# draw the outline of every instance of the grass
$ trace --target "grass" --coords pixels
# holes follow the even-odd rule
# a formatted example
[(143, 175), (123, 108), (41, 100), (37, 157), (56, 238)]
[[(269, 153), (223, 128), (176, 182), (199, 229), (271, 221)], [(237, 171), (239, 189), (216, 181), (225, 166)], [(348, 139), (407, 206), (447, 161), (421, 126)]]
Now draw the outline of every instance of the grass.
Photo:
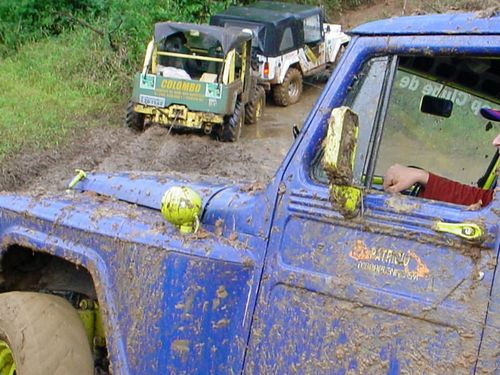
[(2, 90), (0, 97), (0, 162), (8, 155), (53, 147), (64, 141), (65, 137), (71, 129), (78, 127), (95, 126), (97, 117), (124, 101), (125, 94), (123, 88), (128, 86), (122, 80), (127, 79), (128, 73), (120, 69), (120, 59), (105, 46), (97, 36), (85, 30), (66, 32), (63, 36), (25, 45), (19, 53), (0, 62), (0, 86)]

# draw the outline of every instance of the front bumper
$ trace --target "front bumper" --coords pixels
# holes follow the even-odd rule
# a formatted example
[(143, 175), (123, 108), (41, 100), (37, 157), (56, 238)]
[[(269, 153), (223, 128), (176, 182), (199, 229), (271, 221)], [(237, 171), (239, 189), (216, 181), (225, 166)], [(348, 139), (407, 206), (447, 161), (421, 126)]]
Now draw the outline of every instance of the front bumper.
[(173, 104), (166, 108), (161, 108), (143, 105), (144, 104), (136, 104), (133, 109), (138, 113), (146, 114), (146, 119), (154, 123), (167, 126), (185, 127), (189, 128), (198, 129), (216, 124), (222, 124), (224, 120), (223, 116), (218, 114), (207, 112), (201, 112), (189, 111), (187, 107), (182, 105)]

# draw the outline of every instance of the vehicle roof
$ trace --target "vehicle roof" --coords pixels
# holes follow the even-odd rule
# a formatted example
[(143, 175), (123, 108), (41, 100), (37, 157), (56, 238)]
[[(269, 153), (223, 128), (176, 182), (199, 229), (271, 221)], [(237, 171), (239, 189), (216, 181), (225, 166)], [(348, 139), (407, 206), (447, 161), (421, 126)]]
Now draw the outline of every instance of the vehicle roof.
[(243, 32), (241, 28), (231, 27), (224, 28), (224, 27), (201, 24), (182, 23), (170, 22), (161, 22), (155, 24), (154, 37), (156, 41), (166, 38), (171, 35), (181, 32), (184, 33), (192, 31), (197, 31), (201, 34), (207, 35), (219, 41), (225, 54), (237, 46), (241, 43), (252, 39), (252, 35), (249, 33)]
[(431, 35), (440, 35), (481, 34), (485, 35), (500, 34), (500, 11), (493, 15), (489, 15), (485, 12), (467, 13), (453, 13), (426, 15), (410, 16), (398, 17), (370, 22), (359, 26), (354, 29), (349, 33), (363, 35), (416, 35), (420, 34)]
[(303, 28), (303, 19), (315, 15), (319, 15), (321, 22), (323, 18), (320, 7), (308, 5), (265, 1), (260, 1), (243, 7), (239, 6), (232, 6), (224, 11), (211, 16), (209, 24), (221, 26), (231, 25), (246, 28), (250, 28), (255, 33), (255, 37), (253, 47), (260, 51), (264, 56), (278, 56), (288, 51), (280, 51), (280, 45), (284, 32), (289, 30), (293, 33), (294, 45), (289, 50), (296, 49), (303, 45), (304, 41)]
[(259, 1), (254, 3), (247, 6), (249, 8), (253, 8), (272, 11), (279, 13), (303, 16), (307, 16), (313, 14), (318, 13), (322, 10), (317, 6), (302, 4), (287, 3), (271, 1)]
[(243, 20), (277, 25), (281, 21), (286, 20), (291, 18), (296, 19), (301, 19), (311, 15), (317, 14), (321, 11), (319, 7), (300, 4), (285, 3), (265, 1), (261, 1), (243, 7), (241, 6), (230, 6), (224, 11), (219, 13), (214, 17), (229, 17), (233, 19), (239, 19)]

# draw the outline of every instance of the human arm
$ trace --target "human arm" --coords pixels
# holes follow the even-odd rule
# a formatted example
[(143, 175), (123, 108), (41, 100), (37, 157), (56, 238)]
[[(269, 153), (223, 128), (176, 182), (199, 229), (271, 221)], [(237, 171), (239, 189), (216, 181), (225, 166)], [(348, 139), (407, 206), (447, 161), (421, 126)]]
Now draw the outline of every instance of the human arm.
[(493, 197), (493, 191), (466, 185), (441, 177), (421, 169), (403, 166), (396, 164), (388, 169), (384, 178), (384, 190), (391, 193), (395, 193), (403, 191), (409, 188), (416, 183), (420, 183), (423, 187), (419, 193), (419, 197), (463, 205), (471, 205), (481, 201), (481, 205), (485, 206), (490, 203)]
[(390, 193), (397, 193), (405, 190), (418, 183), (425, 185), (427, 184), (429, 176), (429, 172), (421, 169), (411, 167), (407, 167), (397, 164), (395, 164), (388, 169), (384, 177), (383, 186), (384, 190)]
[(476, 187), (463, 184), (429, 173), (428, 181), (419, 194), (419, 197), (464, 205), (471, 205), (481, 201), (481, 206), (485, 206), (489, 204), (493, 198), (493, 190), (486, 190)]

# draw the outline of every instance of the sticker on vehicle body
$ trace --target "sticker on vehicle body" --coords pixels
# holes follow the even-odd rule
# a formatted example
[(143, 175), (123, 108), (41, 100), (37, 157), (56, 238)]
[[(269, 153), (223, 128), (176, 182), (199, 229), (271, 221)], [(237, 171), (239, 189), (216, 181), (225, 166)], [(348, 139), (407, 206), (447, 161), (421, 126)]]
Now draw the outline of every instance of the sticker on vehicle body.
[(348, 255), (357, 262), (357, 268), (372, 273), (394, 277), (400, 279), (406, 279), (414, 281), (428, 277), (430, 273), (429, 269), (418, 255), (412, 251), (393, 250), (379, 247), (370, 248), (361, 240), (356, 240)]
[(206, 89), (205, 96), (209, 98), (215, 98), (220, 99), (222, 94), (222, 92), (221, 85), (216, 83), (207, 83), (206, 85)]
[(141, 94), (139, 97), (139, 102), (142, 104), (150, 106), (159, 107), (165, 107), (165, 102), (166, 104), (165, 98), (152, 96), (146, 95)]
[(140, 88), (143, 89), (154, 89), (156, 85), (156, 77), (155, 75), (147, 74), (141, 74), (140, 77)]

